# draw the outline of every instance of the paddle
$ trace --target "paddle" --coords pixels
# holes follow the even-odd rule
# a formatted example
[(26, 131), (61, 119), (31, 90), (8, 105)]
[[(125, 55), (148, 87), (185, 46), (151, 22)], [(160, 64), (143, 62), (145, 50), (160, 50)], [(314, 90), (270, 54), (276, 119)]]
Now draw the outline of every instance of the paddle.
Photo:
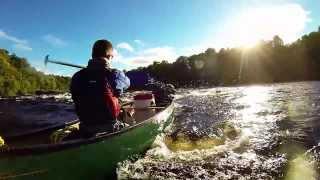
[(60, 61), (55, 60), (51, 60), (49, 59), (49, 55), (46, 55), (45, 57), (45, 61), (44, 62), (46, 66), (48, 62), (56, 64), (58, 64), (72, 67), (81, 68), (85, 68), (85, 66), (77, 65), (73, 64)]

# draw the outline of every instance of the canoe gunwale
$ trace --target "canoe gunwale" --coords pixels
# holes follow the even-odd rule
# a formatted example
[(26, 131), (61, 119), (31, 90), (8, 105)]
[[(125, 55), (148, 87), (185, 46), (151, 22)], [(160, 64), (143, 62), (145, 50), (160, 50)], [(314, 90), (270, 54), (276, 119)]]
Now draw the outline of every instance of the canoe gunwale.
[(7, 136), (3, 136), (5, 140), (6, 139), (9, 140), (16, 139), (20, 137), (29, 136), (31, 136), (38, 133), (41, 133), (54, 130), (57, 130), (67, 126), (75, 124), (81, 121), (77, 120), (79, 119), (71, 121), (64, 123), (60, 123), (56, 125), (52, 125), (48, 127), (35, 129), (36, 130), (32, 130), (21, 133), (11, 134)]
[[(28, 146), (13, 148), (6, 148), (0, 149), (0, 158), (4, 156), (4, 157), (13, 156), (24, 156), (29, 155), (42, 154), (54, 152), (61, 151), (73, 148), (91, 144), (106, 140), (109, 138), (122, 134), (131, 130), (142, 126), (153, 121), (155, 117), (159, 116), (165, 111), (173, 111), (174, 107), (174, 106), (173, 102), (170, 102), (165, 108), (158, 113), (151, 117), (134, 125), (128, 127), (116, 132), (108, 133), (86, 139), (79, 139), (63, 142), (56, 144), (43, 144)], [(161, 119), (168, 119), (171, 115), (172, 117), (172, 112), (166, 117)]]

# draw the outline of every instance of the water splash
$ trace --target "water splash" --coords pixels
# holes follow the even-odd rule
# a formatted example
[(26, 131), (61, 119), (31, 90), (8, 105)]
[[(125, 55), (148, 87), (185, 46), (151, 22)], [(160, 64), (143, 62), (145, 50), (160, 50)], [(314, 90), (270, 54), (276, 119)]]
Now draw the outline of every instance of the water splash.
[(177, 106), (175, 121), (170, 131), (166, 134), (159, 136), (150, 150), (140, 158), (123, 162), (119, 165), (118, 175), (120, 179), (134, 178), (139, 179), (293, 179), (303, 177), (317, 180), (320, 169), (320, 149), (318, 143), (320, 139), (320, 125), (319, 121), (320, 103), (320, 82), (310, 83), (293, 83), (259, 86), (217, 88), (196, 90), (192, 89), (180, 89), (175, 102)]

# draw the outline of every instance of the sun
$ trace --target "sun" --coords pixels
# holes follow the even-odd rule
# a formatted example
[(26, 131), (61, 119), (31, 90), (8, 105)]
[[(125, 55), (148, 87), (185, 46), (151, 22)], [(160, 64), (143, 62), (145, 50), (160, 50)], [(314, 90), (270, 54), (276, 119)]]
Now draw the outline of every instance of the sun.
[(311, 20), (308, 19), (308, 13), (300, 5), (296, 4), (286, 4), (282, 5), (277, 5), (260, 7), (256, 7), (248, 8), (232, 16), (232, 18), (228, 19), (225, 23), (221, 28), (221, 32), (218, 36), (221, 45), (225, 47), (229, 46), (238, 47), (250, 48), (254, 46), (262, 40), (271, 40), (275, 35), (279, 35), (283, 39), (285, 43), (289, 43), (295, 41), (300, 35), (303, 31), (307, 22)]

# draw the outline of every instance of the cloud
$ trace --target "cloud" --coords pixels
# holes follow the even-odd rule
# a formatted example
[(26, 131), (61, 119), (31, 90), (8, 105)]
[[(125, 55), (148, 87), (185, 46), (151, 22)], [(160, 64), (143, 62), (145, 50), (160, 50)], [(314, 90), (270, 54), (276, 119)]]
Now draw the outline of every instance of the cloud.
[(119, 43), (117, 46), (117, 48), (122, 49), (124, 49), (130, 52), (134, 52), (134, 49), (129, 43), (125, 42), (121, 42), (123, 43)]
[(117, 62), (119, 62), (127, 65), (131, 67), (132, 68), (134, 68), (142, 66), (146, 66), (151, 64), (155, 61), (160, 61), (165, 60), (169, 62), (173, 62), (178, 56), (176, 52), (175, 48), (167, 46), (163, 46), (161, 47), (157, 47), (145, 49), (135, 53), (133, 56), (128, 56), (124, 57), (120, 53), (119, 56), (115, 58)]
[(32, 51), (32, 48), (26, 44), (14, 44), (13, 47), (18, 50), (28, 51)]
[(53, 46), (58, 47), (63, 47), (67, 45), (67, 42), (63, 40), (62, 39), (55, 36), (51, 34), (48, 34), (44, 36), (43, 35), (42, 39)]
[(203, 43), (203, 44), (195, 46), (186, 47), (179, 49), (178, 54), (181, 54), (183, 56), (189, 56), (205, 52), (210, 46), (211, 45), (207, 44)]
[(306, 11), (300, 4), (294, 3), (284, 3), (286, 4), (274, 5), (275, 4), (260, 6), (256, 6), (248, 8), (244, 11), (239, 13), (227, 20), (225, 20), (226, 23), (220, 26), (220, 31), (216, 35), (214, 39), (215, 44), (220, 47), (228, 47), (252, 45), (256, 43), (261, 40), (270, 40), (275, 35), (279, 35), (283, 39), (285, 43), (290, 43), (296, 40), (301, 36), (305, 29), (307, 23), (311, 21), (310, 16), (309, 18), (310, 12)]
[(124, 66), (128, 69), (133, 69), (139, 67), (144, 67), (149, 65), (156, 61), (160, 62), (164, 60), (169, 62), (170, 63), (174, 62), (178, 57), (182, 55), (184, 56), (188, 56), (200, 53), (205, 51), (209, 46), (206, 44), (202, 43), (201, 45), (181, 48), (176, 48), (169, 46), (164, 46), (154, 47), (148, 48), (138, 49), (134, 52), (130, 54), (125, 54), (125, 55), (115, 49), (114, 48), (115, 52), (114, 51), (115, 56), (113, 62), (119, 65)]
[(16, 37), (9, 35), (5, 32), (1, 30), (0, 31), (0, 39), (5, 39), (18, 44), (27, 44), (28, 42), (26, 40), (20, 39)]
[(113, 49), (113, 53), (114, 57), (120, 57), (121, 55), (117, 49)]
[(133, 41), (135, 42), (135, 43), (139, 45), (144, 46), (146, 44), (141, 40), (137, 39)]
[(32, 48), (28, 45), (28, 41), (26, 40), (21, 39), (8, 34), (2, 30), (0, 30), (0, 39), (4, 39), (10, 41), (14, 43), (13, 46), (14, 49), (19, 50), (28, 51), (32, 51)]

